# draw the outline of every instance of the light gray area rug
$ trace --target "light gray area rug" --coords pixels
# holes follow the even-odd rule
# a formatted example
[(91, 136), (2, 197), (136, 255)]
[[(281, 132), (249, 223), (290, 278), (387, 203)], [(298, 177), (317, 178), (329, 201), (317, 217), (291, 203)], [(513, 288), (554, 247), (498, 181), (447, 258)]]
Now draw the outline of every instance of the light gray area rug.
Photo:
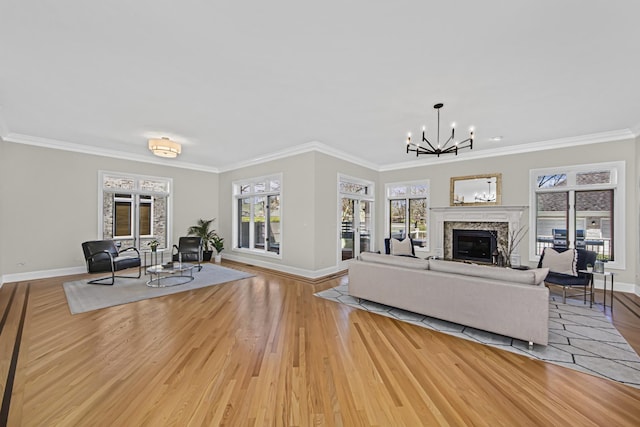
[(317, 296), (363, 310), (372, 312), (458, 337), (499, 348), (536, 359), (570, 368), (623, 383), (640, 389), (640, 358), (633, 349), (604, 315), (601, 304), (594, 304), (593, 308), (583, 304), (583, 299), (575, 300), (567, 299), (567, 304), (563, 304), (561, 295), (550, 294), (550, 309), (549, 342), (548, 346), (535, 345), (530, 351), (527, 342), (422, 315), (388, 306), (364, 300), (360, 302), (355, 298), (348, 295), (348, 284), (343, 284), (315, 294)]
[(88, 279), (64, 283), (63, 286), (71, 313), (76, 314), (108, 307), (186, 291), (220, 284), (251, 277), (255, 275), (233, 269), (212, 264), (203, 264), (203, 269), (199, 272), (194, 268), (194, 280), (185, 284), (167, 287), (157, 288), (148, 287), (146, 283), (150, 277), (143, 274), (140, 279), (116, 278), (114, 286), (89, 284), (87, 280), (92, 280), (100, 276), (92, 277)]

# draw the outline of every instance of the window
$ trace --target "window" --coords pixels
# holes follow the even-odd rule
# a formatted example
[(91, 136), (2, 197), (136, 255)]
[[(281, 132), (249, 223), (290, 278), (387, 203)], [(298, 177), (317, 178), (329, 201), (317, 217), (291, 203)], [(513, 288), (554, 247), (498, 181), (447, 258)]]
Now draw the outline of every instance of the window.
[(386, 224), (386, 231), (388, 236), (399, 239), (403, 239), (407, 236), (411, 237), (415, 247), (428, 250), (429, 246), (428, 231), (428, 219), (429, 181), (422, 181), (420, 182), (386, 184), (386, 215), (387, 219)]
[(624, 162), (584, 165), (561, 168), (530, 170), (531, 195), (530, 228), (536, 232), (530, 233), (530, 252), (532, 260), (541, 254), (545, 247), (553, 247), (557, 249), (574, 248), (582, 248), (596, 252), (599, 259), (611, 262), (610, 266), (624, 268), (624, 234), (614, 224), (624, 224)]
[(100, 171), (99, 175), (100, 189), (100, 225), (99, 236), (103, 239), (115, 239), (124, 247), (133, 246), (143, 250), (148, 248), (148, 243), (152, 240), (158, 240), (160, 249), (170, 247), (169, 195), (172, 181), (168, 178), (160, 178)]
[(236, 226), (233, 235), (233, 248), (271, 255), (281, 255), (281, 175), (267, 177), (254, 179), (249, 181), (237, 182), (233, 183), (234, 205), (234, 214)]
[(356, 258), (363, 252), (372, 251), (374, 239), (373, 233), (374, 225), (373, 215), (374, 195), (374, 183), (338, 174), (338, 181), (339, 203), (340, 208), (339, 217), (340, 238), (339, 249), (339, 261), (345, 261)]

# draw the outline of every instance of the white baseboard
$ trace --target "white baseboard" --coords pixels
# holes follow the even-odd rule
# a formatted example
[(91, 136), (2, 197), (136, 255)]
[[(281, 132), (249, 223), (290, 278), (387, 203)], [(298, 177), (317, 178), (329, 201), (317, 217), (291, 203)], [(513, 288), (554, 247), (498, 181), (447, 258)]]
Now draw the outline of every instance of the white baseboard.
[[(632, 293), (640, 296), (640, 286), (632, 283), (626, 283), (622, 282), (614, 281), (614, 291), (617, 292)], [(602, 290), (603, 288), (603, 280), (596, 279), (594, 286), (595, 289)], [(609, 277), (607, 280), (607, 291), (609, 292), (611, 289), (611, 280)]]
[(70, 267), (58, 269), (46, 270), (27, 272), (7, 274), (2, 276), (0, 286), (5, 283), (16, 282), (40, 279), (86, 273), (86, 267), (82, 266), (83, 267)]
[(232, 254), (227, 254), (223, 254), (223, 259), (247, 264), (265, 268), (303, 277), (309, 279), (316, 279), (340, 272), (345, 269), (337, 266), (334, 266), (318, 270), (310, 270), (274, 263), (268, 261), (258, 260), (254, 258), (248, 258)]
[[(283, 272), (299, 276), (310, 279), (316, 279), (340, 272), (344, 268), (334, 266), (318, 270), (308, 270), (284, 265), (231, 254), (223, 254), (223, 258), (229, 260)], [(81, 274), (86, 272), (86, 267), (70, 267), (58, 269), (36, 271), (8, 274), (0, 276), (0, 288), (5, 283), (33, 280), (70, 275)], [(614, 281), (614, 291), (619, 292), (632, 293), (640, 296), (640, 286), (632, 283), (619, 282)], [(603, 280), (596, 280), (594, 285), (595, 289), (603, 290)], [(610, 289), (610, 279), (608, 279), (607, 285), (607, 289)]]

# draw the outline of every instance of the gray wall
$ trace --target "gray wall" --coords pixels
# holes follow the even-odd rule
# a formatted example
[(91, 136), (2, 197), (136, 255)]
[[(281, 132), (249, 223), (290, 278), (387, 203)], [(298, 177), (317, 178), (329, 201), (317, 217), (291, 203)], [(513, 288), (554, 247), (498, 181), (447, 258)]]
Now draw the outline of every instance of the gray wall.
[(0, 270), (3, 275), (85, 266), (80, 245), (82, 241), (94, 239), (98, 237), (98, 171), (103, 170), (173, 178), (174, 189), (173, 212), (173, 240), (186, 233), (186, 229), (200, 218), (212, 218), (218, 216), (218, 178), (216, 174), (84, 154), (12, 143), (3, 143), (0, 161), (0, 181), (5, 183), (2, 189), (2, 216), (0, 220), (2, 239)]
[[(292, 273), (299, 269), (301, 273), (308, 273), (335, 267), (338, 253), (338, 232), (337, 177), (339, 173), (370, 180), (376, 182), (378, 172), (317, 152), (309, 152), (223, 173), (220, 177), (220, 218), (227, 249), (232, 255), (256, 262), (267, 263), (283, 267)], [(270, 175), (282, 173), (282, 260), (274, 258), (232, 251), (232, 185), (233, 181)]]
[(4, 160), (6, 157), (5, 146), (7, 143), (0, 137), (0, 286), (2, 286), (2, 278), (5, 272), (4, 267), (4, 262), (5, 254), (8, 249), (7, 240), (5, 234), (5, 227), (4, 214), (6, 207), (6, 203), (8, 202), (5, 187), (7, 181), (2, 173), (4, 166)]
[[(453, 162), (380, 173), (381, 188), (378, 194), (378, 200), (384, 200), (384, 183), (425, 179), (429, 179), (431, 186), (431, 207), (449, 207), (450, 177), (502, 172), (502, 206), (529, 206), (529, 169), (617, 161), (626, 161), (626, 221), (624, 225), (626, 233), (626, 271), (622, 271), (616, 279), (628, 283), (635, 283), (638, 233), (637, 225), (638, 211), (636, 177), (638, 173), (636, 165), (638, 156), (636, 148), (640, 144), (635, 140), (611, 142), (504, 156), (474, 160)], [(523, 239), (519, 247), (523, 265), (529, 260), (528, 236)], [(378, 203), (378, 229), (384, 232), (384, 203)], [(528, 225), (528, 216), (523, 218), (523, 223)]]
[[(640, 138), (630, 140), (588, 145), (482, 159), (441, 163), (393, 171), (379, 172), (318, 152), (309, 152), (217, 174), (90, 155), (0, 141), (0, 276), (84, 266), (79, 243), (98, 236), (98, 171), (103, 170), (174, 178), (174, 203), (173, 240), (177, 240), (199, 218), (218, 218), (214, 226), (225, 239), (225, 253), (256, 264), (264, 264), (303, 275), (337, 268), (338, 254), (338, 214), (337, 181), (339, 173), (376, 182), (376, 248), (381, 249), (384, 236), (384, 183), (429, 179), (431, 184), (431, 207), (449, 206), (449, 177), (498, 172), (503, 176), (502, 205), (529, 205), (529, 169), (624, 160), (626, 164), (626, 268), (615, 280), (626, 283), (636, 283), (638, 272), (638, 222), (640, 209), (637, 191), (640, 173), (636, 165), (640, 163)], [(232, 251), (232, 181), (282, 173), (282, 207), (283, 213), (282, 236), (282, 260)], [(525, 239), (519, 247), (524, 264), (528, 259), (528, 246)]]

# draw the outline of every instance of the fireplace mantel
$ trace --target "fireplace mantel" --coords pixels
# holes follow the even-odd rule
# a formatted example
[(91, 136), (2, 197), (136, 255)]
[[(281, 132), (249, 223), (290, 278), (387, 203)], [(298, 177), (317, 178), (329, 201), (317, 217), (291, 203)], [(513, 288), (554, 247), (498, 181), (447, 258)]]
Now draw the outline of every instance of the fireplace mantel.
[[(445, 244), (445, 222), (472, 223), (508, 223), (508, 229), (511, 233), (517, 231), (521, 226), (522, 217), (529, 206), (484, 206), (480, 207), (472, 206), (468, 207), (456, 206), (452, 207), (436, 207), (430, 208), (431, 214), (431, 235), (434, 240), (434, 251), (436, 256), (442, 257), (446, 254), (444, 250)], [(520, 257), (517, 248), (512, 257), (512, 261), (515, 265), (519, 265)]]

